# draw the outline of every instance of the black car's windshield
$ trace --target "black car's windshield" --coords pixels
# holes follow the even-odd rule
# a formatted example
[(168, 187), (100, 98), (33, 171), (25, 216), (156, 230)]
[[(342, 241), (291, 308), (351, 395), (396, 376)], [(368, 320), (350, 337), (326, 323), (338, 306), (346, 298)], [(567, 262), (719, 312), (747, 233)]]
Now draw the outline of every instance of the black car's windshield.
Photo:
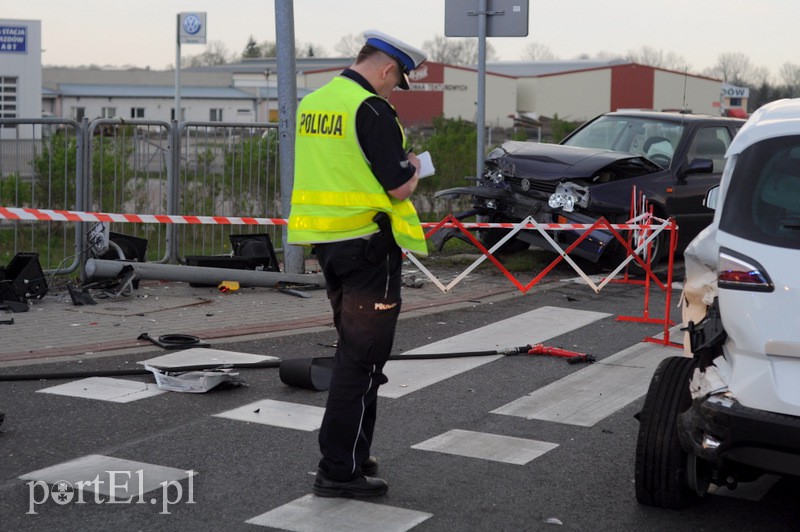
[(652, 159), (657, 158), (661, 155), (671, 160), (672, 156), (684, 129), (682, 124), (643, 117), (620, 116), (606, 115), (595, 120), (579, 130), (563, 142), (564, 145), (580, 147), (605, 149), (645, 156)]

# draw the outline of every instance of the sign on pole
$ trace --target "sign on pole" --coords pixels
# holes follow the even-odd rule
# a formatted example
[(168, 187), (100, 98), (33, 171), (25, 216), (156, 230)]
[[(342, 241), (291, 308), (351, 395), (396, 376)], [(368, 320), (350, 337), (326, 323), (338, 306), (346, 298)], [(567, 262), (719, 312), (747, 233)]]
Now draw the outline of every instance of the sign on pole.
[[(487, 0), (486, 16), (486, 37), (524, 37), (528, 35), (529, 19), (529, 0)], [(479, 2), (475, 0), (470, 1), (458, 0), (445, 0), (445, 36), (450, 37), (478, 37), (479, 11)]]
[(485, 115), (486, 37), (523, 37), (528, 35), (528, 0), (445, 0), (445, 36), (450, 37), (478, 37), (478, 86), (476, 118), (477, 138), (476, 176), (480, 178), (483, 168), (485, 144)]
[(206, 12), (183, 12), (179, 14), (179, 29), (178, 36), (180, 44), (206, 44)]

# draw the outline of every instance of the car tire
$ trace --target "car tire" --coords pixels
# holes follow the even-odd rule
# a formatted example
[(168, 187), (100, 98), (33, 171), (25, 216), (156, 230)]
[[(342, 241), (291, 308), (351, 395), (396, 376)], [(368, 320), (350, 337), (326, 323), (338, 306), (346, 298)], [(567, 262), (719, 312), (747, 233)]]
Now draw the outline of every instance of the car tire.
[[(651, 243), (651, 254), (650, 267), (655, 268), (663, 259), (666, 255), (666, 249), (669, 245), (669, 234), (665, 232), (662, 232), (653, 239)], [(644, 268), (634, 258), (629, 264), (631, 273), (638, 275), (646, 274)], [(646, 262), (644, 254), (643, 252), (640, 256), (644, 262)], [(637, 248), (635, 242), (630, 245), (633, 249)]]
[[(477, 231), (477, 238), (488, 251), (507, 234), (510, 230), (500, 229), (484, 229)], [(527, 243), (520, 240), (515, 236), (506, 242), (497, 252), (502, 253), (511, 254), (526, 250), (531, 246)], [(493, 215), (480, 219), (481, 222), (492, 223), (510, 222), (509, 220), (502, 220), (498, 215)], [(516, 223), (519, 221), (510, 221)]]
[(637, 501), (645, 505), (673, 509), (680, 509), (695, 503), (700, 499), (700, 495), (690, 487), (687, 478), (689, 456), (683, 449), (679, 440), (677, 419), (679, 414), (687, 410), (691, 405), (689, 381), (697, 363), (694, 359), (685, 357), (671, 357), (662, 361), (657, 368), (650, 383), (643, 408), (639, 415), (640, 425), (637, 442), (635, 466), (635, 489)]

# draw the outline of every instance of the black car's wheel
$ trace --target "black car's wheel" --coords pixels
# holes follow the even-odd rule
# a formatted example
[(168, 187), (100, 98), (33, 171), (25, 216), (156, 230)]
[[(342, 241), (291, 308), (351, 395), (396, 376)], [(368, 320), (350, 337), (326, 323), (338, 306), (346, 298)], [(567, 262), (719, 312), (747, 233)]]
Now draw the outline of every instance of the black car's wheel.
[[(663, 230), (650, 242), (650, 267), (653, 268), (663, 260), (666, 255), (666, 250), (669, 245), (669, 234)], [(644, 274), (646, 270), (634, 259), (629, 264), (632, 272), (636, 274)], [(634, 235), (631, 244), (632, 249), (636, 250), (638, 236), (637, 231), (634, 231)], [(647, 250), (643, 250), (638, 254), (643, 262), (647, 263)]]
[[(640, 416), (640, 426), (637, 443), (635, 467), (635, 490), (637, 500), (644, 505), (676, 509), (685, 507), (698, 501), (700, 496), (687, 479), (689, 468), (689, 456), (681, 446), (678, 435), (677, 416), (691, 406), (689, 382), (697, 361), (686, 357), (670, 357), (660, 363), (651, 381)], [(697, 468), (691, 468), (693, 473), (697, 473)]]
[[(483, 229), (477, 231), (477, 237), (481, 244), (489, 250), (504, 237), (508, 234), (509, 230), (503, 229)], [(503, 244), (503, 246), (498, 251), (502, 253), (516, 253), (528, 249), (531, 245), (518, 239), (515, 234), (515, 236)], [(492, 215), (481, 219), (480, 222), (493, 223), (509, 222), (509, 220), (502, 220), (498, 215)]]

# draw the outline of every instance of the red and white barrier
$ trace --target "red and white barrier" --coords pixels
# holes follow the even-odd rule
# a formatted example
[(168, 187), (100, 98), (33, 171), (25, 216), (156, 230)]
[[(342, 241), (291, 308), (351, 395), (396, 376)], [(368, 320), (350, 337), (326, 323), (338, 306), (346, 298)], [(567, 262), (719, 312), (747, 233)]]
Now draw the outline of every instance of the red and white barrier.
[[(677, 227), (674, 220), (662, 220), (653, 216), (651, 212), (645, 212), (621, 224), (612, 224), (602, 217), (592, 224), (566, 224), (540, 223), (530, 216), (519, 223), (462, 223), (451, 214), (439, 222), (426, 222), (421, 225), (428, 229), (426, 239), (443, 228), (458, 228), (481, 252), (481, 256), (448, 284), (444, 284), (410, 252), (404, 250), (407, 257), (443, 292), (449, 291), (488, 258), (522, 293), (527, 293), (562, 260), (568, 263), (597, 294), (620, 273), (634, 259), (646, 273), (645, 318), (620, 317), (628, 321), (645, 321), (649, 323), (665, 323), (665, 338), (658, 343), (669, 344), (669, 320), (673, 257), (676, 241)], [(287, 225), (287, 219), (247, 217), (131, 214), (88, 212), (9, 207), (0, 207), (0, 219), (32, 221), (75, 222), (104, 222), (158, 224), (221, 225), (277, 226)], [(521, 230), (536, 230), (553, 248), (558, 257), (527, 284), (523, 284), (494, 257), (493, 253)], [(626, 258), (597, 285), (568, 254), (594, 231), (599, 229), (612, 233), (626, 251)], [(663, 283), (653, 272), (650, 264), (642, 260), (641, 256), (655, 238), (665, 230), (670, 232), (669, 269), (667, 282)], [(664, 319), (651, 320), (647, 315), (647, 307), (649, 303), (649, 284), (651, 280), (667, 293), (667, 301)], [(491, 249), (487, 249), (470, 233), (469, 229), (510, 229)], [(582, 230), (582, 234), (564, 251), (547, 231)], [(636, 248), (632, 247), (631, 240), (620, 235), (619, 231), (632, 231), (636, 236)]]

